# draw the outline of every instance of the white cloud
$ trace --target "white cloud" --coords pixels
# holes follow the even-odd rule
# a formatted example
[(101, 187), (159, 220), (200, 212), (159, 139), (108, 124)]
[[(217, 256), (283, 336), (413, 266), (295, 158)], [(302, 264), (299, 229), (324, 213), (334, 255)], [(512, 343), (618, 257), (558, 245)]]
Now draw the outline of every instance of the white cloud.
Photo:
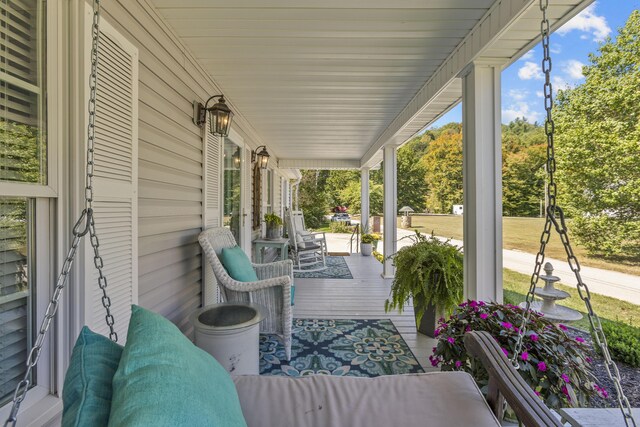
[(554, 47), (550, 47), (550, 52), (553, 54), (560, 54), (562, 51), (561, 46), (560, 46), (557, 44), (555, 44)]
[(535, 54), (535, 52), (532, 48), (531, 50), (527, 51), (524, 55), (519, 58), (519, 60), (528, 60), (533, 58)]
[(516, 101), (521, 101), (525, 99), (526, 99), (529, 94), (530, 93), (526, 90), (522, 89), (510, 89), (508, 93), (508, 97)]
[(573, 86), (566, 79), (560, 76), (553, 76), (551, 80), (554, 94), (556, 94), (558, 90), (563, 90), (571, 88)]
[(544, 98), (544, 92), (541, 90), (537, 90), (535, 93), (537, 97), (542, 98)]
[(542, 80), (543, 76), (540, 65), (533, 62), (527, 61), (518, 71), (518, 75), (520, 79), (525, 80), (532, 80), (530, 79)]
[[(595, 12), (596, 2), (586, 8), (580, 13), (569, 21), (556, 32), (562, 36), (574, 30), (578, 30), (586, 33), (590, 33), (594, 41), (599, 42), (603, 41), (612, 31), (607, 22), (605, 17), (601, 15), (597, 15)], [(583, 34), (581, 38), (586, 39), (589, 37)]]
[(523, 101), (516, 101), (508, 106), (508, 108), (502, 110), (502, 123), (508, 123), (518, 118), (526, 118), (528, 122), (532, 123), (537, 121), (539, 122), (542, 117), (541, 113), (536, 111), (532, 111), (528, 103)]
[(567, 76), (575, 80), (583, 79), (582, 69), (585, 64), (577, 60), (571, 59), (562, 63), (561, 68), (563, 72), (567, 74)]

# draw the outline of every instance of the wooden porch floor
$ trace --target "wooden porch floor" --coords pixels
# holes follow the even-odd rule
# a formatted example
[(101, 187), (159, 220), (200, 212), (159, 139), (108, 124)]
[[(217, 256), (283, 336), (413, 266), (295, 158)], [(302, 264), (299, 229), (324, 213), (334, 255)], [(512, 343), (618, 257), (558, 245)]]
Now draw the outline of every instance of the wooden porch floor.
[(416, 332), (413, 309), (409, 305), (401, 315), (396, 312), (384, 313), (384, 301), (388, 298), (391, 280), (381, 278), (382, 266), (374, 257), (365, 257), (358, 254), (344, 257), (351, 271), (353, 279), (295, 279), (296, 291), (293, 314), (295, 318), (366, 319), (391, 319), (398, 330), (411, 349), (418, 360), (426, 371), (434, 370), (427, 359), (436, 340)]

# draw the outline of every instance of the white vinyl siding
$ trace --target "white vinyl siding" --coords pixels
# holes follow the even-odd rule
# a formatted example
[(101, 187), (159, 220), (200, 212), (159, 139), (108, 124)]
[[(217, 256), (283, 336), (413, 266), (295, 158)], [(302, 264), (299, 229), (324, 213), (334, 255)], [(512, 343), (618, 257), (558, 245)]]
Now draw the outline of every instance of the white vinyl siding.
[(155, 12), (146, 2), (111, 1), (103, 3), (103, 14), (139, 51), (138, 145), (139, 149), (138, 158), (138, 304), (162, 315), (177, 325), (183, 332), (190, 334), (192, 330), (187, 317), (202, 304), (202, 256), (197, 237), (203, 226), (203, 143), (201, 129), (192, 123), (194, 100), (204, 101), (211, 95), (220, 92), (211, 86), (207, 76), (192, 62), (169, 28), (155, 16)]
[[(130, 305), (138, 302), (137, 245), (137, 169), (138, 147), (137, 122), (138, 98), (138, 50), (110, 25), (107, 19), (102, 19), (96, 97), (94, 199), (94, 212), (100, 252), (104, 262), (103, 271), (108, 283), (107, 292), (111, 302), (111, 311), (115, 319), (115, 328), (121, 342), (125, 342), (130, 314)], [(85, 323), (102, 334), (108, 333), (102, 301), (102, 291), (98, 285), (98, 273), (94, 265), (94, 255), (88, 235), (84, 242), (85, 259), (86, 313)], [(87, 36), (85, 48), (90, 51), (91, 38)], [(87, 7), (87, 19), (89, 23), (92, 16), (91, 10)]]

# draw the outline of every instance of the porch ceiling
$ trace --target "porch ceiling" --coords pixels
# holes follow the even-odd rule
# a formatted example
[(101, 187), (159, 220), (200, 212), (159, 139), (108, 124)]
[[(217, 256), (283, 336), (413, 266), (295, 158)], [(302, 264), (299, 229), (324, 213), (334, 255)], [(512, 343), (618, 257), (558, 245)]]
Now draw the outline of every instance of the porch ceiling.
[[(365, 163), (370, 161), (384, 138), (398, 143), (396, 124), (435, 73), (456, 50), (488, 12), (495, 0), (326, 0), (321, 2), (301, 0), (236, 0), (232, 2), (217, 0), (150, 0), (194, 56), (211, 76), (233, 105), (252, 126), (260, 138), (278, 159), (339, 159)], [(448, 81), (449, 93), (437, 102), (432, 112), (421, 110), (418, 119), (424, 121), (409, 128), (414, 132), (457, 102), (460, 85)], [(509, 45), (505, 51), (491, 53), (509, 58), (524, 48), (535, 35), (535, 30), (527, 31), (520, 40)], [(556, 15), (563, 16), (581, 0), (559, 0), (563, 10)], [(530, 2), (517, 0), (518, 8)]]

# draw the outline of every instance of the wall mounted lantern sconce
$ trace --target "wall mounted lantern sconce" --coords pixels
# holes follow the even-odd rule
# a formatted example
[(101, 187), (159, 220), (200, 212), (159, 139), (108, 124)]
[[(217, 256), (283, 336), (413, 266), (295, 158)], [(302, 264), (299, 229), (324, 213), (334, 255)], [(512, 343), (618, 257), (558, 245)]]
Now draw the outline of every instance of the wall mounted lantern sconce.
[[(261, 169), (267, 169), (269, 158), (270, 156), (266, 149), (266, 146), (262, 145), (257, 148), (251, 152), (251, 159), (252, 163), (258, 162)], [(261, 147), (263, 150), (258, 151)]]
[[(193, 105), (194, 109), (194, 116), (193, 120), (196, 125), (202, 127), (206, 122), (206, 114), (209, 113), (209, 132), (224, 137), (228, 136), (233, 114), (233, 113), (227, 105), (223, 95), (214, 95), (209, 98), (204, 105), (198, 101), (194, 101)], [(209, 107), (209, 102), (216, 98), (220, 98), (213, 106)]]

